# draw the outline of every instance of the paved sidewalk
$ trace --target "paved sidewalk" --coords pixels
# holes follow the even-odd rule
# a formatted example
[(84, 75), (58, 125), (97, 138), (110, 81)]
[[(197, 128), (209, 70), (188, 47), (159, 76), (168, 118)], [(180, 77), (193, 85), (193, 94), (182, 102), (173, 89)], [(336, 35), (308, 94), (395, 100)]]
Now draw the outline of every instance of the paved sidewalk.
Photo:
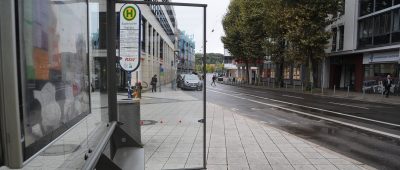
[[(374, 169), (364, 164), (356, 161), (290, 134), (260, 122), (241, 115), (229, 109), (225, 108), (207, 102), (207, 168), (212, 170), (241, 169), (253, 169), (257, 170), (268, 169), (303, 169), (307, 170), (316, 169)], [(141, 112), (142, 120), (153, 120), (158, 122), (154, 124), (142, 126), (142, 140), (145, 146), (146, 169), (171, 169), (201, 167), (203, 163), (202, 161), (203, 141), (203, 124), (197, 122), (202, 118), (202, 101), (195, 98), (186, 93), (203, 93), (201, 92), (184, 92), (179, 90), (177, 91), (165, 91), (161, 93), (144, 93), (141, 102)]]
[[(373, 93), (367, 93), (363, 94), (362, 92), (358, 92), (343, 90), (324, 89), (323, 94), (321, 89), (319, 88), (313, 89), (313, 92), (307, 91), (303, 91), (301, 86), (294, 86), (290, 85), (279, 88), (275, 86), (273, 87), (271, 83), (269, 87), (266, 84), (258, 86), (252, 85), (247, 85), (243, 84), (241, 85), (234, 85), (237, 86), (246, 87), (260, 89), (265, 89), (277, 91), (285, 91), (297, 93), (300, 93), (316, 95), (329, 97), (342, 98), (355, 100), (372, 102), (390, 104), (400, 104), (400, 96), (391, 94), (388, 99), (381, 94)], [(231, 85), (233, 84), (227, 83), (223, 83), (227, 85)]]

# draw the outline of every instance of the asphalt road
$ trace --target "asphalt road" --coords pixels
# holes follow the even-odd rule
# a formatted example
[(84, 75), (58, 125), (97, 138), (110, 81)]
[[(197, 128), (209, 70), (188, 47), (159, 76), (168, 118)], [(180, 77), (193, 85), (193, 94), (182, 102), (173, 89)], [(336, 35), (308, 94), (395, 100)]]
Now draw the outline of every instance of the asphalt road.
[[(238, 113), (283, 130), (307, 140), (315, 143), (372, 166), (379, 169), (400, 169), (400, 106), (394, 105), (357, 101), (353, 100), (286, 92), (236, 87), (219, 84), (215, 87), (211, 87), (208, 82), (207, 91), (207, 101), (216, 104), (229, 108)], [(202, 93), (190, 91), (186, 92), (201, 99)]]

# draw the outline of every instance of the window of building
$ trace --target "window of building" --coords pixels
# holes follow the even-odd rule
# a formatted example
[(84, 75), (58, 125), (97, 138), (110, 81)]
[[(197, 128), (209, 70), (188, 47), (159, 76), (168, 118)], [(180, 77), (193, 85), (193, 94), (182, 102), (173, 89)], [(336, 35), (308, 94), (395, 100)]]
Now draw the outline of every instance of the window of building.
[(301, 67), (299, 66), (297, 66), (293, 68), (293, 80), (301, 80)]
[(143, 16), (142, 18), (141, 27), (142, 28), (141, 37), (141, 48), (144, 53), (146, 49), (146, 34), (145, 36), (146, 32), (146, 20)]
[(385, 12), (387, 13), (380, 14), (374, 17), (374, 40), (373, 44), (376, 45), (382, 44), (386, 44), (390, 42), (390, 34), (391, 16), (391, 12)]
[(393, 18), (392, 35), (392, 42), (400, 42), (400, 9), (397, 9), (393, 11)]
[(361, 16), (369, 14), (373, 12), (374, 4), (374, 0), (360, 0), (360, 16)]
[(332, 31), (332, 50), (330, 51), (336, 51), (337, 49), (336, 50), (337, 38), (337, 28), (333, 28)]
[(157, 39), (156, 31), (153, 29), (153, 36), (152, 51), (152, 55), (155, 56), (155, 52)]
[(284, 68), (284, 79), (290, 79), (290, 72), (291, 68), (288, 66)]
[(151, 47), (152, 40), (151, 35), (152, 26), (149, 24), (148, 36), (149, 38), (148, 49), (147, 52), (149, 56), (151, 51), (151, 50), (150, 46)]
[(378, 11), (392, 6), (392, 0), (375, 0), (375, 11)]
[(365, 47), (371, 45), (372, 45), (373, 27), (373, 17), (369, 17), (359, 21), (359, 31), (358, 35), (359, 37), (358, 41), (359, 47)]
[(339, 46), (338, 50), (343, 50), (344, 40), (344, 26), (343, 25), (339, 27)]
[(398, 77), (399, 74), (398, 65), (397, 63), (386, 63), (382, 64), (369, 64), (364, 66), (364, 78), (367, 79), (373, 79), (382, 78), (386, 77), (387, 74), (391, 74), (393, 78), (394, 77)]
[(163, 59), (164, 55), (163, 57), (163, 51), (164, 53), (163, 48), (163, 43), (164, 43), (163, 39), (160, 39), (160, 44), (159, 55), (160, 59)]

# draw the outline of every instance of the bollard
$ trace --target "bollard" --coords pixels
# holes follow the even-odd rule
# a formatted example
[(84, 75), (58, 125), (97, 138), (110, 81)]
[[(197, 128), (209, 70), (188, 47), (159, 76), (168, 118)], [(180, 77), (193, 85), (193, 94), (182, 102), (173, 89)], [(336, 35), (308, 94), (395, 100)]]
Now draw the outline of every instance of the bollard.
[(336, 85), (334, 85), (333, 94), (334, 95), (335, 95), (336, 89)]
[(363, 92), (362, 99), (365, 99), (365, 89), (363, 87)]
[(347, 93), (347, 97), (349, 97), (349, 93), (350, 87), (348, 84)]
[(288, 85), (287, 81), (285, 84), (286, 84), (286, 90), (287, 92)]
[(302, 81), (301, 86), (301, 91), (304, 92), (304, 86)]
[(269, 89), (269, 83), (270, 79), (267, 80), (268, 87)]
[(295, 91), (295, 86), (296, 86), (293, 82), (293, 91)]

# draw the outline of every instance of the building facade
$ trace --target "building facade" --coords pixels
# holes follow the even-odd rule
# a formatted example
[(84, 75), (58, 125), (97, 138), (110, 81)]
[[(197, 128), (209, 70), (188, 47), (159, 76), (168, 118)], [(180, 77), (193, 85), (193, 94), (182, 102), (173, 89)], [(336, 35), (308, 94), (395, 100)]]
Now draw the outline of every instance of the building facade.
[(195, 69), (195, 46), (194, 35), (189, 35), (184, 31), (179, 30), (178, 43), (178, 57), (179, 63), (177, 68), (179, 73), (189, 73), (194, 71)]
[(341, 15), (338, 20), (329, 27), (333, 34), (326, 52), (329, 56), (325, 66), (330, 74), (324, 75), (329, 77), (329, 88), (349, 88), (356, 91), (361, 91), (366, 82), (380, 82), (387, 74), (391, 74), (397, 84), (399, 78), (400, 58), (400, 0), (346, 0), (344, 14)]
[[(142, 82), (145, 86), (150, 84), (151, 79), (153, 75), (157, 75), (162, 84), (167, 84), (175, 77), (177, 65), (174, 60), (177, 40), (177, 24), (174, 10), (171, 6), (149, 5), (143, 5), (139, 5), (142, 14), (141, 23), (141, 28), (140, 47), (141, 51), (140, 66), (137, 71), (130, 73), (123, 71), (117, 62), (117, 69), (118, 75), (116, 83), (120, 90), (125, 90), (129, 81), (132, 86), (137, 82)], [(92, 3), (90, 17), (90, 38), (93, 49), (90, 53), (91, 72), (94, 75), (91, 80), (92, 86), (96, 89), (105, 88), (105, 81), (101, 82), (101, 81), (105, 75), (102, 71), (106, 64), (106, 12), (106, 0), (102, 0), (98, 3)], [(120, 9), (122, 4), (117, 4), (115, 9)], [(117, 21), (119, 21), (119, 11), (117, 11)], [(116, 36), (119, 37), (119, 31)], [(118, 46), (117, 48), (117, 57), (118, 55)]]

